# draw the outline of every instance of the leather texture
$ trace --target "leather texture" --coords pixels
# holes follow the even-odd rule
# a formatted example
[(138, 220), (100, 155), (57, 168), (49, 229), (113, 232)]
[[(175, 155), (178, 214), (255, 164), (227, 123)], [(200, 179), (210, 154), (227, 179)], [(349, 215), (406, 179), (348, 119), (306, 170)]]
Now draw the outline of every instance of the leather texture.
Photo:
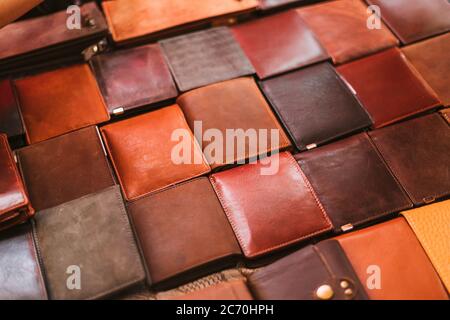
[(232, 32), (247, 56), (253, 65), (259, 78), (262, 79), (328, 59), (328, 55), (316, 39), (314, 35), (305, 23), (295, 11), (291, 10), (283, 13), (270, 16), (232, 27)]
[(253, 258), (324, 233), (331, 230), (331, 224), (325, 211), (305, 176), (290, 153), (285, 152), (270, 157), (270, 166), (277, 169), (276, 172), (264, 172), (264, 168), (268, 167), (267, 161), (249, 164), (213, 174), (210, 179), (246, 257)]
[[(149, 273), (148, 279), (149, 283), (158, 283), (193, 269), (201, 267), (220, 259), (241, 254), (240, 248), (218, 199), (207, 177), (201, 177), (140, 199), (128, 205), (129, 211), (146, 261), (147, 269)], [(204, 268), (203, 272), (207, 273), (208, 268)]]
[(96, 127), (89, 127), (84, 129), (17, 150), (18, 162), (32, 202), (37, 211), (53, 207), (103, 189), (115, 184), (111, 170), (107, 161)]
[(305, 2), (305, 0), (259, 0), (259, 9), (264, 10), (269, 10), (278, 8), (284, 6), (292, 4), (298, 4), (296, 3), (302, 4), (300, 3)]
[(440, 111), (440, 113), (445, 120), (450, 124), (450, 108), (446, 108), (448, 109), (444, 109)]
[(235, 300), (253, 300), (252, 296), (246, 284), (246, 280), (229, 280), (231, 281), (226, 281), (192, 292), (188, 293), (184, 295), (169, 298), (169, 300), (228, 300), (226, 301)]
[(367, 7), (361, 0), (341, 0), (337, 1), (332, 1), (310, 6), (299, 8), (298, 12), (310, 27), (331, 56), (334, 63), (339, 64), (372, 54), (397, 45), (398, 41), (385, 25), (381, 25), (381, 29), (369, 29), (367, 26), (367, 21), (369, 17), (367, 13)]
[[(208, 130), (219, 130), (223, 138), (223, 144), (218, 144), (214, 141), (210, 141), (206, 134), (196, 138), (202, 142), (203, 151), (208, 162), (213, 169), (237, 163), (243, 163), (247, 159), (290, 147), (290, 142), (260, 91), (254, 80), (250, 78), (238, 78), (194, 90), (180, 96), (176, 101), (181, 107), (192, 130), (195, 131), (195, 123), (201, 121), (202, 129), (205, 134)], [(238, 152), (236, 148), (227, 147), (226, 134), (227, 129), (240, 129), (244, 131), (241, 136), (236, 131), (235, 145), (245, 138), (244, 134), (249, 130), (255, 132), (258, 147), (251, 148), (250, 139), (245, 139), (245, 151)], [(278, 141), (272, 140), (272, 129), (274, 134)], [(213, 149), (219, 149), (220, 154), (214, 153)], [(257, 135), (262, 132), (267, 135)]]
[[(448, 296), (437, 274), (416, 237), (403, 218), (396, 219), (354, 232), (336, 238), (344, 250), (361, 282), (366, 286), (366, 292), (372, 300), (448, 300)], [(373, 287), (374, 283), (372, 277), (380, 277), (380, 285), (378, 289)], [(374, 273), (371, 266), (375, 266), (374, 270), (379, 270)]]
[(233, 36), (230, 30), (226, 27), (219, 27), (201, 31), (164, 40), (160, 42), (164, 53), (175, 80), (180, 91), (186, 91), (214, 83), (252, 74), (255, 72), (250, 62)]
[(400, 51), (399, 49), (395, 48), (341, 66), (337, 68), (339, 74), (352, 86), (361, 102), (373, 119), (375, 128), (382, 127), (419, 113), (435, 108), (441, 104), (436, 94), (425, 81), (417, 71)]
[(370, 136), (386, 162), (414, 203), (417, 205), (431, 202), (441, 197), (444, 197), (450, 194), (450, 181), (449, 177), (450, 163), (450, 128), (436, 112), (435, 114), (429, 115), (371, 132)]
[(177, 95), (177, 91), (169, 69), (165, 61), (160, 48), (158, 44), (154, 44), (131, 49), (118, 51), (95, 56), (89, 61), (92, 67), (107, 107), (110, 113), (114, 114), (117, 109), (123, 108), (123, 112), (129, 111), (147, 105), (175, 98)]
[[(107, 125), (101, 128), (102, 135), (117, 175), (127, 200), (134, 200), (152, 192), (162, 189), (174, 184), (208, 173), (210, 169), (202, 155), (201, 150), (187, 124), (183, 114), (178, 105), (174, 105), (125, 120)], [(175, 130), (183, 132), (182, 140), (183, 144), (190, 148), (190, 163), (184, 163), (178, 164), (173, 161), (172, 156), (173, 149), (180, 145), (180, 141), (172, 140), (172, 135)]]
[(38, 261), (36, 249), (34, 245), (30, 224), (17, 227), (2, 234), (0, 238), (0, 300), (47, 300), (47, 294), (40, 266)]
[(388, 0), (367, 0), (368, 3), (379, 6), (382, 13), (382, 18), (390, 28), (404, 44), (408, 44), (414, 42), (446, 32), (450, 31), (450, 3), (446, 0), (435, 0), (431, 1), (423, 0), (398, 0), (394, 1)]
[(357, 226), (398, 211), (412, 207), (412, 203), (396, 180), (392, 175), (366, 133), (363, 133), (295, 156), (328, 214), (336, 231), (345, 231), (353, 226)]
[(371, 126), (371, 119), (354, 96), (329, 63), (325, 62), (261, 82), (261, 88), (268, 99), (289, 133), (298, 150), (304, 150), (313, 145), (320, 145), (342, 136)]
[(254, 10), (258, 4), (257, 0), (192, 0), (188, 1), (182, 0), (157, 0), (153, 1), (143, 0), (134, 0), (131, 7), (128, 0), (116, 0), (114, 1), (103, 1), (102, 4), (114, 42), (123, 42), (136, 38), (160, 34), (180, 26), (185, 27), (191, 24), (213, 20), (218, 17), (224, 16), (235, 15)]
[(4, 134), (0, 134), (0, 230), (5, 229), (24, 222), (34, 215), (34, 210), (31, 205), (18, 169), (8, 142), (7, 136)]
[(15, 97), (13, 90), (12, 83), (10, 80), (0, 80), (0, 132), (5, 133), (10, 137), (14, 137), (23, 135), (24, 131), (19, 111), (18, 104)]
[(450, 292), (450, 240), (450, 227), (450, 200), (445, 201), (403, 212), (401, 213), (406, 219), (414, 232), (446, 287), (448, 292)]
[(30, 144), (42, 141), (85, 127), (109, 120), (109, 116), (95, 79), (87, 64), (79, 64), (23, 78), (15, 81), (21, 110), (28, 140)]
[[(38, 250), (43, 266), (50, 298), (55, 300), (78, 299), (92, 299), (104, 297), (144, 280), (145, 274), (128, 219), (120, 191), (119, 186), (114, 186), (97, 193), (86, 196), (53, 208), (40, 211), (36, 216), (36, 221), (34, 225)], [(71, 283), (68, 276), (77, 274), (66, 269), (72, 266), (78, 266), (80, 270), (81, 289), (69, 289), (66, 284)]]
[(407, 46), (402, 48), (402, 51), (408, 59), (437, 94), (444, 105), (450, 106), (450, 90), (448, 89), (450, 86), (450, 59), (448, 59), (448, 52), (450, 52), (450, 33), (444, 35), (432, 38), (431, 39)]
[[(330, 299), (335, 300), (368, 300), (367, 295), (345, 254), (337, 241), (333, 240), (326, 240), (314, 245), (310, 245), (275, 262), (258, 270), (249, 276), (249, 285), (252, 291), (259, 300), (318, 300), (322, 299), (317, 295), (317, 290), (322, 286), (328, 285), (332, 288), (333, 294)], [(342, 280), (346, 282), (348, 286), (344, 289), (341, 285)], [(350, 294), (345, 294), (346, 288), (351, 290)]]

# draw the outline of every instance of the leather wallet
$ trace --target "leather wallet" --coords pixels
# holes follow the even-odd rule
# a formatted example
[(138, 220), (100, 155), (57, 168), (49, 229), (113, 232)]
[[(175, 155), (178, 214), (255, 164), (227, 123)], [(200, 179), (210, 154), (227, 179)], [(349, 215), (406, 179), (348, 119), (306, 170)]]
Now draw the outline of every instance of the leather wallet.
[(362, 133), (310, 151), (298, 154), (296, 158), (332, 221), (336, 232), (350, 230), (354, 227), (398, 211), (412, 207), (410, 200), (387, 167), (366, 133)]
[(310, 27), (331, 56), (334, 63), (339, 64), (347, 62), (397, 45), (398, 41), (385, 25), (382, 24), (380, 29), (368, 29), (368, 22), (367, 7), (362, 1), (356, 0), (341, 0), (337, 1), (331, 1), (315, 5), (299, 8), (298, 12)]
[(450, 52), (450, 33), (444, 35), (432, 38), (428, 40), (419, 42), (402, 48), (402, 51), (408, 59), (437, 94), (444, 105), (450, 106), (450, 90), (448, 89), (450, 86), (450, 59), (448, 59), (448, 52)]
[(337, 241), (333, 240), (326, 240), (314, 245), (310, 245), (275, 262), (254, 272), (249, 278), (249, 285), (252, 291), (258, 299), (263, 300), (367, 300), (368, 298), (364, 289), (345, 254)]
[[(106, 147), (127, 200), (135, 200), (145, 195), (183, 181), (208, 173), (210, 169), (203, 156), (201, 150), (187, 124), (183, 114), (178, 105), (173, 105), (158, 110), (104, 126), (101, 131)], [(183, 150), (190, 159), (176, 159), (172, 157), (181, 144), (190, 150)], [(183, 141), (172, 139), (174, 131), (182, 134), (179, 139)]]
[(450, 254), (450, 228), (447, 227), (450, 225), (450, 200), (445, 201), (403, 212), (401, 213), (406, 219), (414, 232), (446, 287), (448, 292), (450, 292)]
[(224, 300), (228, 301), (237, 300), (253, 300), (252, 296), (246, 284), (246, 281), (241, 279), (242, 280), (234, 280), (221, 282), (202, 289), (185, 294), (180, 296), (170, 297), (167, 299), (172, 300)]
[(30, 144), (38, 142), (89, 126), (109, 120), (109, 116), (95, 79), (87, 64), (79, 64), (23, 78), (15, 81), (21, 111), (26, 131), (27, 139)]
[(340, 78), (329, 63), (325, 62), (290, 73), (262, 81), (261, 87), (265, 95), (269, 100), (273, 108), (289, 133), (291, 138), (298, 150), (310, 149), (340, 137), (371, 126), (372, 122), (367, 113), (346, 85)]
[(361, 282), (365, 285), (366, 291), (370, 298), (376, 300), (419, 300), (430, 299), (435, 300), (448, 299), (447, 294), (437, 274), (416, 237), (403, 218), (396, 219), (354, 232), (340, 236), (336, 238), (344, 250)]
[(206, 1), (202, 0), (156, 0), (152, 1), (144, 0), (134, 0), (131, 7), (128, 0), (116, 0), (114, 1), (103, 1), (102, 4), (113, 40), (119, 44), (125, 44), (147, 40), (152, 40), (169, 36), (184, 31), (199, 28), (213, 24), (234, 22), (238, 16), (248, 13), (256, 9), (258, 3), (257, 0), (210, 0)]
[(26, 221), (34, 215), (34, 210), (30, 202), (21, 177), (8, 142), (7, 136), (4, 134), (0, 134), (0, 230), (8, 228)]
[(450, 108), (446, 108), (448, 109), (444, 109), (440, 111), (440, 113), (445, 120), (450, 124)]
[(20, 137), (24, 135), (24, 130), (21, 118), (17, 101), (13, 89), (12, 82), (9, 80), (0, 80), (0, 132), (7, 134), (8, 138), (12, 139), (13, 138)]
[(376, 5), (380, 8), (383, 19), (390, 28), (404, 44), (408, 44), (414, 42), (446, 32), (450, 31), (450, 3), (446, 0), (435, 0), (431, 1), (423, 0), (398, 0), (394, 1), (388, 0), (367, 0), (368, 4)]
[(122, 50), (94, 56), (89, 62), (93, 70), (102, 93), (108, 110), (113, 115), (118, 115), (147, 105), (165, 101), (177, 97), (177, 91), (169, 69), (165, 61), (160, 48), (158, 44), (154, 44), (126, 50)]
[(98, 42), (107, 35), (107, 24), (101, 12), (95, 3), (88, 3), (80, 6), (80, 12), (81, 16), (79, 28), (74, 25), (74, 28), (68, 28), (71, 17), (75, 21), (74, 16), (66, 13), (66, 10), (35, 18), (20, 21), (9, 24), (0, 30), (0, 76), (29, 70), (39, 68), (46, 68), (63, 63), (83, 60), (82, 51), (91, 45)]
[(371, 116), (374, 121), (374, 127), (379, 128), (425, 111), (435, 108), (441, 104), (438, 98), (434, 92), (417, 71), (406, 58), (399, 49), (395, 48), (341, 66), (337, 68), (339, 74), (351, 85), (359, 99)]
[(17, 227), (1, 234), (0, 239), (0, 300), (47, 300), (47, 294), (33, 239), (31, 227), (28, 223)]
[[(128, 207), (145, 259), (149, 276), (147, 277), (150, 284), (160, 283), (181, 274), (185, 273), (184, 280), (190, 270), (195, 270), (195, 273), (208, 273), (207, 265), (222, 259), (241, 254), (240, 248), (218, 199), (207, 177), (200, 177), (130, 203)], [(224, 266), (224, 260), (220, 266)]]
[(177, 85), (180, 91), (186, 91), (214, 83), (255, 73), (254, 69), (230, 31), (228, 27), (219, 27), (201, 31), (164, 40), (160, 42), (164, 53)]
[(143, 281), (145, 277), (144, 271), (122, 198), (119, 186), (113, 186), (99, 192), (74, 200), (53, 208), (41, 211), (36, 214), (34, 229), (39, 256), (42, 263), (50, 298), (54, 300), (81, 299), (91, 299), (102, 298), (125, 288)]
[(444, 197), (450, 194), (450, 180), (448, 175), (450, 167), (450, 128), (438, 113), (429, 115), (370, 132), (370, 136), (393, 173), (416, 205), (432, 202), (439, 198)]
[(96, 127), (90, 127), (20, 149), (16, 152), (19, 165), (33, 205), (37, 211), (53, 207), (103, 189), (115, 184), (112, 173), (110, 168)]
[[(255, 20), (232, 27), (231, 29), (235, 37), (254, 67), (259, 78), (262, 79), (328, 59), (328, 55), (317, 40), (312, 32), (294, 9), (286, 12)], [(273, 45), (268, 45), (269, 38)]]
[(285, 152), (271, 156), (263, 162), (252, 163), (225, 171), (213, 174), (210, 179), (244, 253), (246, 257), (253, 258), (319, 235), (331, 230), (331, 224), (326, 212), (317, 197), (309, 182), (290, 153)]
[[(196, 133), (196, 137), (201, 143), (206, 159), (213, 169), (233, 164), (246, 162), (247, 159), (253, 159), (259, 156), (285, 149), (290, 147), (290, 142), (260, 91), (253, 78), (239, 78), (196, 89), (180, 96), (177, 100), (185, 115), (189, 125), (194, 132), (198, 132), (196, 128), (200, 123), (203, 134), (199, 137)], [(208, 132), (220, 134), (224, 144), (220, 144), (215, 140), (211, 141)], [(235, 137), (226, 136), (228, 130), (234, 130)], [(245, 150), (234, 148), (240, 143), (244, 144)], [(253, 132), (255, 139), (247, 139)]]

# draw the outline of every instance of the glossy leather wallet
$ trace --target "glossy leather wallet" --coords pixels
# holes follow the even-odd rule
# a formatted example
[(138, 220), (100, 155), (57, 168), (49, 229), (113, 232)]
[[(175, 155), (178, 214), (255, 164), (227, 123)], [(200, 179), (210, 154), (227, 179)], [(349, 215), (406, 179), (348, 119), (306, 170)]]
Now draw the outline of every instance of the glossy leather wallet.
[[(201, 143), (206, 158), (213, 169), (244, 162), (248, 159), (253, 159), (259, 156), (263, 155), (290, 147), (290, 142), (254, 80), (250, 78), (239, 78), (203, 87), (186, 93), (177, 98), (177, 102), (181, 107), (191, 128), (195, 132), (200, 123), (203, 135), (196, 137)], [(212, 132), (214, 130), (223, 137), (223, 144), (219, 144), (208, 137), (208, 132)], [(242, 130), (242, 135), (235, 131), (236, 136), (232, 142), (226, 131), (231, 129), (236, 130)], [(250, 145), (250, 139), (246, 139), (246, 134), (255, 134), (257, 144)], [(244, 144), (245, 150), (238, 151), (235, 147), (231, 148), (231, 142), (235, 145), (241, 142)]]
[(411, 201), (391, 173), (366, 133), (362, 133), (310, 151), (298, 154), (296, 158), (332, 221), (336, 232), (350, 230), (354, 227), (398, 211), (412, 207)]
[(382, 18), (390, 28), (404, 44), (408, 44), (414, 42), (446, 32), (450, 31), (450, 3), (446, 0), (435, 0), (431, 1), (427, 0), (398, 0), (394, 1), (390, 0), (367, 0), (368, 4), (377, 5), (380, 9), (382, 14)]
[(58, 64), (83, 60), (82, 51), (91, 45), (98, 42), (107, 35), (107, 24), (101, 12), (95, 3), (88, 3), (80, 7), (81, 18), (80, 21), (80, 28), (76, 27), (69, 29), (67, 25), (73, 15), (69, 15), (66, 10), (44, 16), (20, 21), (9, 24), (0, 30), (0, 76), (17, 72), (28, 71), (28, 69), (45, 68)]
[(448, 292), (450, 292), (450, 240), (450, 200), (449, 200), (403, 212), (401, 214), (405, 217), (438, 273)]
[(311, 187), (310, 183), (290, 153), (285, 152), (271, 156), (263, 162), (252, 163), (225, 171), (213, 174), (210, 179), (244, 253), (246, 257), (252, 258), (266, 254), (294, 243), (314, 237), (331, 230), (331, 223), (322, 205)]
[(8, 138), (12, 138), (19, 137), (24, 135), (24, 130), (19, 110), (19, 108), (12, 84), (11, 80), (0, 80), (0, 132), (7, 134)]
[(227, 80), (255, 73), (252, 65), (233, 36), (228, 27), (218, 27), (172, 38), (164, 40), (160, 42), (162, 48), (178, 87), (182, 92), (218, 82)]
[(435, 108), (441, 104), (436, 94), (398, 48), (394, 48), (341, 66), (337, 68), (338, 72), (352, 87), (361, 102), (373, 119), (375, 128), (382, 127), (414, 115)]
[(2, 233), (0, 237), (0, 300), (47, 300), (47, 294), (40, 265), (38, 259), (31, 228), (29, 224), (26, 224), (7, 231)]
[(413, 202), (417, 205), (429, 203), (450, 194), (450, 180), (449, 176), (450, 162), (450, 128), (438, 113), (414, 119), (381, 129), (370, 132), (370, 136), (386, 162)]
[(110, 168), (96, 127), (89, 127), (62, 136), (17, 150), (17, 159), (33, 205), (37, 211), (53, 207), (103, 189), (115, 184), (112, 172)]
[[(200, 148), (188, 126), (181, 110), (177, 104), (125, 120), (109, 124), (100, 129), (110, 157), (127, 200), (134, 200), (152, 192), (157, 191), (177, 183), (208, 173), (210, 169), (204, 158)], [(183, 150), (189, 159), (180, 158), (176, 159), (172, 157), (180, 147), (181, 139), (183, 148), (187, 146), (189, 150)], [(180, 133), (177, 141), (172, 139), (174, 131)]]
[[(408, 59), (437, 94), (440, 99), (445, 106), (450, 106), (450, 90), (448, 89), (450, 86), (450, 60), (448, 57), (448, 52), (450, 52), (450, 33), (447, 34), (416, 43), (402, 48), (402, 51)], [(449, 4), (449, 11), (450, 9), (450, 2)]]
[(298, 9), (298, 13), (306, 22), (317, 36), (336, 64), (344, 63), (397, 45), (398, 41), (385, 25), (381, 25), (381, 29), (370, 29), (367, 27), (368, 23), (367, 7), (363, 1), (355, 0), (340, 0), (338, 1), (330, 1)]
[(218, 23), (222, 20), (228, 21), (231, 17), (233, 22), (236, 16), (253, 11), (257, 6), (257, 0), (192, 0), (188, 1), (182, 0), (133, 0), (133, 5), (130, 5), (128, 0), (116, 0), (112, 1), (103, 1), (102, 4), (113, 40), (119, 44), (125, 44), (164, 37), (179, 32), (206, 26), (212, 23)]
[(448, 295), (429, 259), (405, 219), (401, 218), (396, 219), (338, 237), (337, 238), (360, 280), (366, 287), (366, 292), (372, 300), (420, 300), (425, 299), (448, 300)]
[(273, 78), (262, 81), (261, 88), (286, 128), (298, 150), (310, 149), (340, 137), (371, 126), (371, 119), (347, 86), (329, 63), (325, 62)]
[(177, 95), (176, 87), (158, 44), (143, 46), (94, 56), (90, 61), (91, 66), (93, 70), (102, 93), (108, 110), (113, 115), (117, 115), (149, 105), (175, 98)]
[(34, 210), (29, 200), (26, 190), (9, 145), (7, 137), (5, 134), (0, 134), (0, 230), (5, 229), (24, 222), (34, 215)]
[[(34, 225), (34, 230), (39, 257), (43, 267), (50, 298), (54, 300), (81, 299), (92, 299), (101, 298), (140, 282), (144, 280), (145, 274), (124, 205), (119, 186), (113, 186), (97, 193), (88, 195), (53, 208), (44, 210), (37, 213)], [(76, 274), (80, 276), (80, 283), (77, 290)], [(72, 279), (68, 278), (72, 274)]]
[(265, 300), (367, 300), (368, 298), (363, 287), (353, 269), (348, 259), (337, 241), (333, 240), (327, 240), (314, 245), (310, 245), (275, 262), (258, 270), (249, 277), (249, 284), (252, 291), (258, 299)]
[(109, 120), (109, 115), (94, 76), (87, 64), (79, 64), (19, 79), (15, 81), (19, 102), (29, 144), (38, 142), (89, 126)]
[[(259, 78), (262, 79), (328, 59), (328, 55), (316, 39), (312, 32), (294, 9), (286, 12), (240, 24), (231, 28), (232, 32), (254, 67)], [(273, 45), (268, 45), (269, 38)]]
[[(130, 203), (128, 207), (147, 266), (149, 284), (156, 284), (184, 273), (189, 276), (188, 272), (193, 270), (197, 275), (201, 273), (207, 274), (214, 268), (207, 268), (207, 265), (234, 255), (241, 255), (241, 250), (218, 199), (207, 177), (201, 177), (153, 194)], [(221, 261), (223, 266), (226, 261)]]

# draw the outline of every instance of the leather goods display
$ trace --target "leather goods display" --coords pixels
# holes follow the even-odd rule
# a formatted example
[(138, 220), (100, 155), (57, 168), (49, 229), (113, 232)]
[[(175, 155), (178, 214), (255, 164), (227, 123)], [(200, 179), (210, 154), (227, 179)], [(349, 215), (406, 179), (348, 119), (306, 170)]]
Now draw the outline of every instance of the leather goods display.
[[(183, 111), (190, 127), (195, 132), (196, 123), (201, 125), (204, 134), (196, 139), (202, 139), (201, 143), (206, 159), (213, 169), (237, 163), (242, 163), (247, 159), (252, 159), (265, 154), (290, 147), (290, 142), (271, 110), (255, 82), (252, 78), (238, 78), (197, 89), (181, 95), (177, 100)], [(207, 135), (208, 130), (214, 130), (223, 137), (223, 145), (211, 140)], [(235, 137), (227, 138), (227, 130), (241, 130), (234, 132)], [(234, 148), (232, 142), (236, 146), (241, 142), (246, 150)], [(247, 138), (253, 134), (255, 139)]]
[(28, 140), (30, 144), (45, 140), (85, 127), (109, 120), (109, 116), (95, 79), (87, 64), (79, 64), (23, 78), (15, 81), (19, 101)]
[(19, 111), (18, 105), (13, 91), (12, 82), (9, 80), (0, 80), (0, 133), (6, 133), (9, 138), (12, 138), (22, 136), (24, 133), (22, 122)]
[(390, 28), (404, 44), (408, 44), (414, 42), (436, 35), (450, 31), (450, 3), (446, 0), (435, 0), (431, 1), (425, 0), (398, 0), (394, 1), (388, 0), (366, 0), (370, 4), (379, 6), (382, 14), (382, 18)]
[(450, 251), (450, 228), (448, 228), (450, 221), (450, 200), (426, 206), (403, 212), (401, 213), (406, 219), (431, 261), (433, 265), (447, 289), (450, 293), (450, 255), (448, 254)]
[(344, 63), (397, 45), (398, 41), (385, 25), (382, 24), (380, 29), (368, 29), (368, 20), (367, 7), (362, 1), (356, 0), (341, 0), (327, 2), (300, 8), (298, 12), (317, 36), (319, 40), (326, 49), (336, 64)]
[[(207, 177), (201, 177), (185, 183), (180, 184), (138, 200), (129, 204), (128, 208), (146, 261), (149, 283), (158, 283), (196, 268), (204, 267), (209, 263), (235, 255), (241, 255), (240, 248), (218, 199)], [(203, 268), (203, 273), (209, 269)]]
[[(34, 226), (38, 251), (44, 270), (49, 295), (53, 300), (70, 299), (92, 299), (104, 297), (144, 280), (145, 274), (128, 219), (120, 191), (119, 186), (113, 186), (100, 192), (83, 197), (56, 207), (38, 212)], [(70, 275), (75, 276), (80, 275), (80, 283), (77, 289), (77, 280), (67, 279)]]
[(109, 28), (113, 38), (116, 43), (125, 44), (138, 41), (144, 39), (155, 39), (175, 33), (184, 30), (206, 25), (226, 19), (235, 17), (253, 11), (257, 6), (257, 0), (192, 0), (188, 1), (182, 0), (156, 0), (152, 1), (144, 0), (134, 0), (132, 5), (126, 0), (117, 0), (113, 1), (103, 1), (102, 4), (108, 23)]
[(354, 227), (398, 211), (412, 207), (410, 200), (384, 163), (381, 157), (365, 132), (307, 152), (301, 153), (295, 156), (310, 182), (313, 188), (331, 220), (336, 231), (348, 231)]
[(402, 51), (408, 59), (437, 94), (444, 105), (450, 106), (450, 59), (448, 59), (448, 52), (450, 52), (450, 33), (404, 47)]
[(300, 150), (309, 149), (348, 134), (371, 126), (371, 119), (354, 96), (329, 63), (325, 62), (267, 80), (261, 82), (261, 88), (287, 130), (296, 146)]
[(71, 15), (65, 12), (66, 10), (44, 16), (31, 19), (14, 22), (0, 29), (0, 76), (17, 72), (27, 71), (31, 68), (42, 68), (52, 66), (61, 62), (82, 61), (83, 59), (82, 51), (91, 45), (98, 42), (107, 35), (107, 24), (101, 12), (95, 3), (88, 3), (80, 7), (80, 27), (72, 23), (76, 22), (73, 11), (70, 11)]
[(40, 266), (37, 257), (37, 253), (34, 244), (30, 225), (26, 224), (18, 227), (1, 234), (0, 239), (0, 300), (47, 300), (47, 294)]
[(333, 240), (326, 240), (314, 245), (310, 245), (271, 264), (256, 271), (249, 278), (249, 285), (252, 291), (258, 299), (267, 300), (368, 300), (367, 295), (345, 254), (337, 241)]
[(374, 127), (379, 128), (419, 113), (435, 108), (441, 104), (435, 93), (406, 58), (398, 49), (394, 48), (341, 66), (337, 68), (339, 73), (353, 88), (360, 101), (369, 113), (374, 121)]
[(448, 175), (450, 168), (450, 128), (440, 116), (435, 113), (371, 132), (370, 136), (389, 167), (411, 199), (416, 205), (429, 203), (450, 194), (450, 180)]
[(250, 62), (228, 28), (224, 27), (220, 27), (210, 29), (176, 37), (161, 41), (161, 45), (177, 85), (181, 92), (187, 91), (195, 88), (230, 79), (255, 73), (255, 72)]
[[(258, 76), (262, 79), (328, 59), (328, 55), (316, 39), (314, 35), (297, 13), (293, 10), (285, 12), (235, 26), (231, 28), (232, 32), (254, 67)], [(268, 38), (273, 44), (268, 46)]]
[(380, 300), (422, 300), (426, 299), (441, 300), (447, 300), (448, 296), (437, 274), (416, 237), (403, 218), (398, 218), (393, 220), (341, 236), (336, 238), (344, 250), (362, 284), (366, 286), (366, 291), (371, 299)]
[[(173, 105), (168, 107), (132, 118), (107, 125), (101, 128), (102, 135), (124, 193), (127, 200), (134, 200), (145, 195), (183, 181), (208, 173), (210, 169), (203, 157), (201, 150), (187, 124), (183, 114), (178, 105)], [(177, 155), (171, 156), (180, 145), (189, 149), (184, 151), (189, 159), (178, 159)], [(176, 141), (172, 140), (172, 135), (178, 131), (181, 135)]]
[(34, 215), (34, 210), (30, 202), (21, 177), (15, 162), (12, 152), (8, 143), (7, 135), (3, 134), (0, 134), (0, 230), (5, 229), (24, 222)]
[(171, 298), (170, 300), (253, 300), (252, 296), (246, 284), (246, 280), (233, 280), (226, 282), (221, 282), (217, 284), (210, 286), (200, 290), (192, 292), (176, 297)]
[(286, 152), (274, 155), (265, 161), (249, 164), (214, 174), (210, 178), (214, 188), (246, 257), (253, 258), (324, 233), (331, 230), (331, 224), (325, 211), (307, 179), (290, 153)]
[(136, 48), (108, 53), (94, 56), (90, 61), (91, 65), (104, 98), (107, 107), (110, 113), (116, 115), (151, 104), (156, 103), (177, 97), (177, 91), (168, 67), (165, 61), (160, 48), (158, 44), (154, 44)]
[(52, 207), (104, 189), (115, 184), (98, 132), (96, 127), (89, 127), (84, 129), (55, 138), (17, 150), (17, 159), (34, 208), (38, 211)]

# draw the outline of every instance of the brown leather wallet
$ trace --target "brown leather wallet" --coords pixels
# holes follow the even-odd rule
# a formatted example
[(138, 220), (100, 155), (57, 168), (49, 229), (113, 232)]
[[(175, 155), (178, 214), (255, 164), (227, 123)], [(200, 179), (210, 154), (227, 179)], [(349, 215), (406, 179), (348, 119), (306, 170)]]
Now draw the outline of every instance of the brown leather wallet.
[(19, 110), (17, 99), (16, 99), (12, 83), (12, 81), (7, 79), (8, 80), (0, 80), (0, 132), (6, 133), (10, 140), (24, 136), (24, 130)]

